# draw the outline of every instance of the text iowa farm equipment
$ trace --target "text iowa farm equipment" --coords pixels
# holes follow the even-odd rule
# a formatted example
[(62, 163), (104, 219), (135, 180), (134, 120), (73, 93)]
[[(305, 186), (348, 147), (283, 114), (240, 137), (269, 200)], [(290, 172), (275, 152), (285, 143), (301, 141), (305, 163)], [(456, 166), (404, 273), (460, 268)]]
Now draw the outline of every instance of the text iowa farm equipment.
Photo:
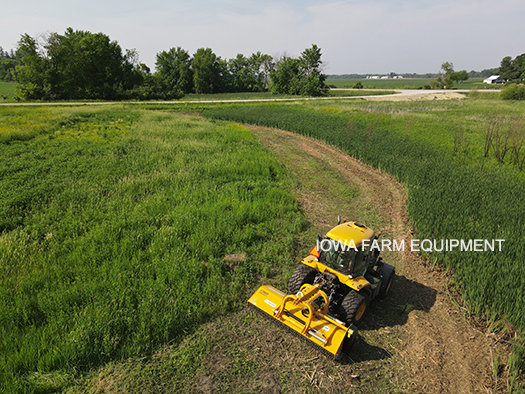
[(288, 295), (271, 286), (263, 285), (249, 298), (249, 304), (264, 316), (285, 328), (293, 334), (303, 339), (328, 356), (335, 359), (343, 352), (348, 354), (357, 334), (357, 325), (361, 322), (368, 308), (370, 301), (377, 297), (386, 297), (395, 274), (395, 268), (383, 262), (379, 255), (379, 248), (375, 246), (380, 233), (376, 233), (364, 225), (354, 222), (344, 222), (340, 223), (324, 236), (318, 236), (317, 245), (312, 248), (309, 256), (303, 259), (290, 278), (288, 285)]

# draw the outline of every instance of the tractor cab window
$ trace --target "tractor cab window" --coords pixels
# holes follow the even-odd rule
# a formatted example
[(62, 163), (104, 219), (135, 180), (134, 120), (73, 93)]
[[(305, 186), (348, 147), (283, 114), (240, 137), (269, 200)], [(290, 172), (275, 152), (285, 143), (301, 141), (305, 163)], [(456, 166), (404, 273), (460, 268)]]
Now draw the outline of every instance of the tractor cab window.
[(363, 248), (359, 248), (359, 249), (355, 256), (355, 261), (352, 273), (354, 277), (360, 276), (364, 276), (366, 272), (367, 268), (367, 258), (366, 260), (367, 251), (362, 249)]
[(352, 265), (356, 254), (355, 250), (344, 245), (338, 242), (330, 240), (330, 242), (323, 242), (322, 252), (320, 258), (321, 262), (334, 269), (342, 273), (347, 275), (352, 273)]

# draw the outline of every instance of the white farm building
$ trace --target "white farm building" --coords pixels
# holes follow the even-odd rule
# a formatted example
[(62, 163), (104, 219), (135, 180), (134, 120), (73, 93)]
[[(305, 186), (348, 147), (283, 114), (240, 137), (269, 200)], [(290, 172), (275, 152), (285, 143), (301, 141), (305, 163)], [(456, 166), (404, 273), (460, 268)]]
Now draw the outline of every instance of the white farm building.
[(499, 84), (504, 83), (504, 82), (500, 75), (492, 75), (492, 76), (484, 80), (483, 79), (483, 83), (490, 84)]

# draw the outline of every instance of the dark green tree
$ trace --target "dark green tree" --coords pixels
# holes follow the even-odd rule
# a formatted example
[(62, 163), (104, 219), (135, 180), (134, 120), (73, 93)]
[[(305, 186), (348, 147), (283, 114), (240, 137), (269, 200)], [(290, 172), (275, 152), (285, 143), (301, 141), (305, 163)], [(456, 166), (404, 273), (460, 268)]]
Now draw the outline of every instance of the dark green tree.
[(287, 94), (296, 95), (300, 94), (302, 82), (300, 76), (300, 59), (284, 56), (279, 60), (277, 61), (275, 70), (270, 73), (271, 85), (271, 92), (275, 94)]
[(509, 56), (505, 56), (502, 60), (500, 64), (500, 69), (499, 67), (498, 73), (504, 81), (505, 80), (512, 80), (513, 69), (512, 68), (512, 58)]
[(199, 48), (194, 55), (193, 60), (193, 75), (194, 89), (196, 93), (215, 93), (220, 92), (220, 82), (219, 77), (220, 73), (219, 66), (219, 59), (210, 48)]
[(50, 67), (50, 81), (52, 88), (52, 95), (58, 98), (69, 99), (87, 98), (96, 99), (115, 99), (119, 88), (127, 81), (126, 72), (131, 73), (132, 67), (124, 56), (118, 43), (110, 40), (108, 36), (101, 33), (92, 33), (85, 31), (74, 31), (69, 27), (64, 35), (54, 33), (50, 35), (46, 46)]
[(156, 57), (156, 68), (159, 80), (159, 81), (167, 95), (171, 97), (178, 96), (189, 93), (193, 90), (193, 81), (192, 60), (188, 52), (179, 47), (158, 53)]
[(250, 91), (255, 82), (255, 79), (247, 58), (243, 54), (239, 54), (234, 58), (228, 60), (227, 64), (227, 68), (230, 78), (229, 85), (227, 89), (234, 92), (245, 92)]
[(502, 59), (498, 72), (504, 80), (508, 81), (519, 82), (525, 80), (525, 54), (523, 54), (518, 56), (514, 60), (509, 56)]
[(43, 48), (35, 39), (27, 34), (23, 34), (18, 43), (17, 53), (21, 60), (20, 64), (15, 68), (18, 76), (18, 80), (20, 84), (17, 88), (17, 94), (22, 97), (28, 99), (40, 99), (46, 96), (50, 89), (48, 78), (49, 64), (48, 60), (42, 56)]
[(137, 56), (136, 51), (129, 51), (124, 54), (116, 41), (111, 41), (108, 36), (101, 33), (94, 34), (86, 31), (74, 31), (69, 27), (64, 35), (53, 33), (49, 35), (44, 44), (40, 45), (31, 37), (26, 34), (22, 36), (17, 51), (20, 55), (22, 64), (18, 69), (20, 84), (20, 93), (24, 98), (57, 99), (114, 99), (124, 97), (126, 92), (142, 82), (140, 71), (136, 66)]
[(452, 89), (453, 83), (454, 67), (452, 62), (445, 62), (441, 64), (441, 69), (437, 76), (435, 85), (440, 88)]
[(271, 72), (275, 69), (275, 64), (273, 60), (272, 56), (268, 55), (269, 54), (265, 54), (260, 56), (259, 60), (261, 65), (261, 75), (263, 79), (264, 83), (263, 84), (263, 89), (266, 90), (268, 89), (269, 81), (269, 76)]
[(451, 80), (457, 83), (461, 83), (469, 79), (469, 75), (467, 71), (465, 70), (461, 70), (463, 71), (453, 72), (451, 76)]
[(252, 91), (256, 91), (261, 92), (266, 90), (268, 85), (268, 80), (269, 72), (272, 70), (273, 64), (271, 55), (263, 54), (259, 51), (259, 52), (252, 54), (248, 59), (248, 67), (250, 71), (251, 78), (250, 89)]
[(301, 94), (311, 96), (319, 96), (323, 94), (326, 87), (325, 85), (326, 75), (322, 74), (321, 69), (322, 62), (321, 59), (321, 50), (317, 45), (313, 44), (312, 47), (304, 50), (299, 58), (300, 62), (302, 76), (304, 80), (304, 83), (301, 90)]
[(275, 69), (270, 73), (271, 85), (271, 91), (274, 93), (288, 94), (295, 95), (299, 94), (311, 96), (319, 96), (324, 93), (326, 76), (321, 71), (321, 49), (314, 44), (311, 48), (305, 50), (298, 59), (285, 56), (280, 59), (276, 64)]

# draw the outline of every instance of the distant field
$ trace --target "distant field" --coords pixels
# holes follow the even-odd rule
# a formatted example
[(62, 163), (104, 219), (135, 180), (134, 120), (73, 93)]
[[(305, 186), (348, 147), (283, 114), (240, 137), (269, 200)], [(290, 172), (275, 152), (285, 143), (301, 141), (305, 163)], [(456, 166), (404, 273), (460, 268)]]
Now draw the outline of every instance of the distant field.
[[(334, 85), (339, 88), (346, 87), (352, 87), (358, 80), (362, 84), (364, 88), (381, 89), (413, 89), (422, 88), (426, 85), (430, 85), (433, 79), (427, 78), (406, 78), (402, 79), (329, 79), (325, 82), (329, 85)], [(483, 78), (474, 78), (468, 80), (464, 83), (455, 85), (454, 87), (460, 89), (484, 89), (489, 87), (483, 84)]]
[(0, 82), (0, 103), (5, 100), (12, 99), (15, 94), (15, 89), (18, 84), (17, 83), (7, 82)]

